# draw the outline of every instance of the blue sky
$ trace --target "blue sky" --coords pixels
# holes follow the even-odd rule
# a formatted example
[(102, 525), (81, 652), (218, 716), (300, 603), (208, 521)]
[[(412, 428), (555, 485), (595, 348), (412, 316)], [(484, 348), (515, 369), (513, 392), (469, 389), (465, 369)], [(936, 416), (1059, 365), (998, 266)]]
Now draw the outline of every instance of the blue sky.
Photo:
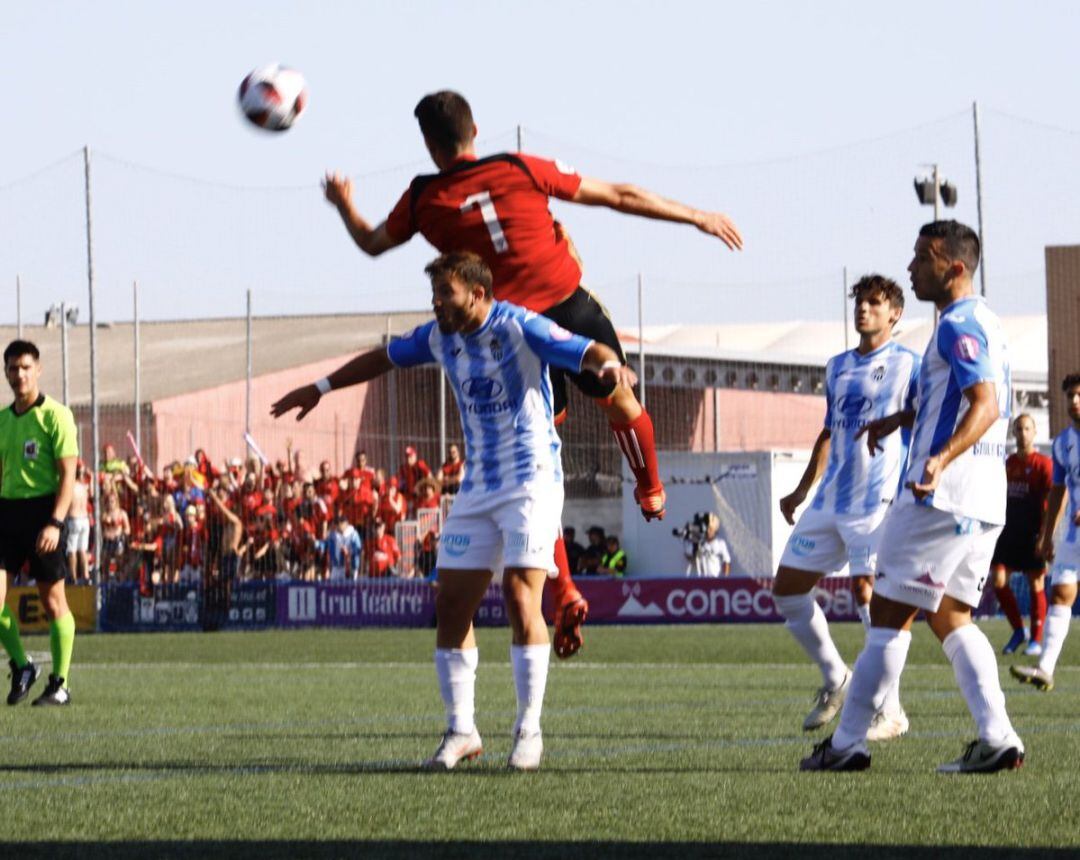
[[(910, 182), (922, 163), (937, 160), (961, 190), (955, 217), (975, 222), (970, 105), (977, 98), (983, 107), (988, 296), (1005, 313), (1042, 312), (1042, 246), (1080, 242), (1080, 119), (1078, 112), (1080, 10), (1072, 3), (909, 3), (897, 8), (865, 3), (513, 2), (312, 3), (98, 2), (20, 4), (6, 10), (0, 29), (0, 71), (7, 82), (0, 187), (0, 320), (14, 321), (14, 275), (24, 280), (24, 317), (35, 319), (57, 298), (86, 302), (81, 146), (92, 147), (96, 261), (101, 317), (129, 318), (130, 282), (139, 279), (147, 317), (240, 315), (248, 287), (261, 314), (418, 308), (427, 302), (421, 268), (432, 252), (421, 239), (374, 262), (356, 253), (316, 187), (325, 167), (356, 175), (358, 203), (373, 220), (381, 220), (414, 173), (431, 169), (410, 111), (422, 93), (446, 87), (462, 90), (474, 105), (483, 150), (513, 148), (515, 126), (524, 126), (525, 150), (566, 160), (588, 175), (637, 183), (697, 205), (729, 212), (742, 227), (748, 247), (737, 256), (695, 231), (566, 206), (556, 208), (582, 248), (588, 275), (623, 324), (634, 320), (634, 275), (645, 273), (649, 320), (667, 323), (836, 316), (839, 312), (842, 267), (856, 275), (874, 268), (902, 279), (916, 229), (930, 214), (916, 202)], [(235, 109), (235, 88), (248, 69), (276, 59), (303, 71), (312, 93), (308, 112), (291, 132), (272, 136), (247, 127)]]

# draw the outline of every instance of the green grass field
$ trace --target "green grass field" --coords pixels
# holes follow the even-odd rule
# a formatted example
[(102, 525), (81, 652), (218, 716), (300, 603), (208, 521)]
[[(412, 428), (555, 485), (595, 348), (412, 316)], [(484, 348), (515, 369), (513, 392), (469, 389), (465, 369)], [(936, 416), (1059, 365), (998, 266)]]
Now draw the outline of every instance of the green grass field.
[[(1028, 763), (1018, 772), (976, 777), (938, 776), (934, 766), (959, 754), (974, 729), (940, 648), (925, 627), (917, 629), (901, 692), (912, 726), (907, 738), (874, 746), (872, 771), (860, 774), (800, 774), (797, 765), (813, 741), (799, 729), (818, 680), (781, 626), (591, 628), (580, 657), (552, 666), (544, 718), (547, 757), (539, 774), (513, 774), (503, 770), (514, 708), (506, 629), (481, 630), (477, 720), (487, 747), (483, 762), (448, 774), (420, 774), (416, 766), (437, 744), (444, 720), (432, 668), (433, 631), (390, 630), (79, 636), (68, 709), (6, 708), (2, 741), (4, 836), (20, 856), (145, 857), (172, 856), (509, 856), (566, 858), (590, 853), (618, 856), (867, 856), (916, 856), (937, 845), (946, 856), (1076, 855), (1080, 838), (1073, 802), (1080, 793), (1080, 678), (1075, 637), (1068, 644), (1050, 695), (1019, 687), (1002, 672), (1011, 715), (1028, 748)], [(842, 652), (853, 661), (863, 636), (860, 626), (844, 624), (835, 633)], [(28, 636), (29, 651), (47, 656), (47, 639)], [(1003, 623), (984, 627), (997, 645), (1007, 635)]]

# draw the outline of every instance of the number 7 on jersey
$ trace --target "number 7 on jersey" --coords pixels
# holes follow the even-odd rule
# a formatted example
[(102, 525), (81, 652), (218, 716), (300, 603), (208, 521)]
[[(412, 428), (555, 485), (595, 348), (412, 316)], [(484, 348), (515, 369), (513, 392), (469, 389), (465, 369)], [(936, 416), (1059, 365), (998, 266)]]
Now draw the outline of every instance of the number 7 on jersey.
[(498, 218), (496, 210), (489, 191), (485, 190), (467, 197), (459, 207), (461, 212), (465, 212), (475, 206), (479, 207), (482, 219), (490, 235), (496, 253), (504, 253), (509, 250), (509, 246)]

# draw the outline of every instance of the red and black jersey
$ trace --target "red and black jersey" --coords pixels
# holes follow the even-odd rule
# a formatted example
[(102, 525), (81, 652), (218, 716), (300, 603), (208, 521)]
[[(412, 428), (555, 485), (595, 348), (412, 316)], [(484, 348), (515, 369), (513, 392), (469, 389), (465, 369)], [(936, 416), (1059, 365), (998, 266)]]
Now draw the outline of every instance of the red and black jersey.
[(1036, 451), (1025, 457), (1015, 453), (1006, 458), (1006, 471), (1008, 484), (1005, 533), (1015, 537), (1033, 541), (1041, 528), (1048, 495), (1052, 484), (1052, 462), (1050, 458)]
[(495, 298), (541, 312), (566, 299), (580, 284), (581, 270), (569, 251), (568, 241), (556, 237), (553, 218), (548, 208), (548, 198), (572, 199), (581, 185), (581, 176), (561, 163), (522, 154), (504, 153), (480, 159), (464, 156), (443, 172), (416, 177), (386, 220), (386, 230), (392, 239), (403, 242), (419, 232), (442, 253), (467, 250), (479, 254), (493, 271)]

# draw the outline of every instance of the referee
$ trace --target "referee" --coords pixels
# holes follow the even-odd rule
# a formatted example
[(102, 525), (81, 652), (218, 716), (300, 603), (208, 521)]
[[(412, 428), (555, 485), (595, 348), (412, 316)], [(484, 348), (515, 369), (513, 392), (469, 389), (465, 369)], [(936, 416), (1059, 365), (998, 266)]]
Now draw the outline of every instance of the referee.
[(12, 706), (25, 699), (40, 671), (26, 654), (20, 638), (17, 621), (6, 604), (7, 588), (27, 560), (50, 623), (50, 643), (53, 671), (45, 691), (32, 705), (66, 705), (71, 702), (67, 686), (76, 624), (66, 601), (64, 581), (67, 570), (63, 553), (64, 521), (72, 499), (78, 453), (76, 429), (71, 410), (39, 392), (40, 365), (38, 348), (30, 341), (14, 340), (3, 352), (5, 375), (15, 397), (13, 404), (0, 412), (0, 564), (7, 576), (0, 575), (0, 639), (10, 659), (12, 684), (7, 703)]

